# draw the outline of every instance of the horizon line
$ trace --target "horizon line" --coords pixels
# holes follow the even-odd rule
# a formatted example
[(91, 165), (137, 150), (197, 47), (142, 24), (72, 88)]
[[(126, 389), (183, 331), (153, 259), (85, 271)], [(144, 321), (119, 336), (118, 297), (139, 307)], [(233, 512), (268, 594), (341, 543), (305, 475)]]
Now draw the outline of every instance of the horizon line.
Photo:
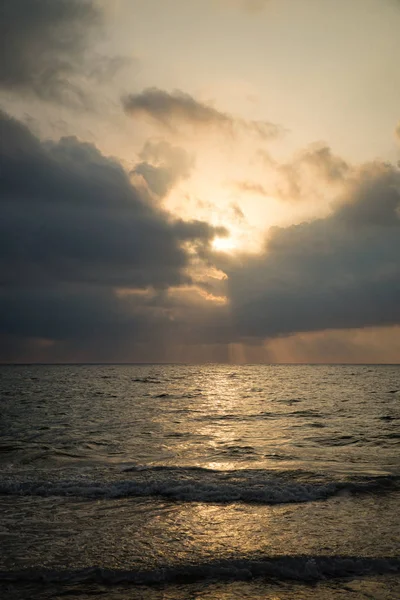
[(400, 366), (400, 362), (392, 363), (384, 363), (346, 362), (255, 362), (235, 363), (211, 361), (199, 362), (107, 362), (20, 362), (11, 361), (7, 362), (0, 362), (0, 367), (3, 366), (148, 366), (152, 365), (163, 366), (193, 366), (216, 365), (236, 367), (247, 366)]

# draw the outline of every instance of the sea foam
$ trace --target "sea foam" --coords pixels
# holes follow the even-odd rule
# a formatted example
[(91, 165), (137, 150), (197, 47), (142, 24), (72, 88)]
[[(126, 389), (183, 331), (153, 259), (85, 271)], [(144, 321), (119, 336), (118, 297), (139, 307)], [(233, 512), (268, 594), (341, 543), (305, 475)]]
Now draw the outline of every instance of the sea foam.
[(197, 502), (230, 503), (238, 502), (266, 504), (296, 503), (323, 500), (338, 494), (346, 494), (377, 493), (398, 488), (399, 478), (394, 476), (367, 477), (346, 481), (324, 481), (311, 474), (255, 470), (217, 471), (193, 467), (138, 467), (126, 468), (129, 473), (129, 477), (108, 480), (94, 479), (89, 475), (57, 480), (37, 480), (32, 478), (8, 477), (0, 480), (0, 494), (20, 496), (44, 496), (79, 497), (89, 499), (106, 499), (149, 496), (160, 497), (178, 501)]

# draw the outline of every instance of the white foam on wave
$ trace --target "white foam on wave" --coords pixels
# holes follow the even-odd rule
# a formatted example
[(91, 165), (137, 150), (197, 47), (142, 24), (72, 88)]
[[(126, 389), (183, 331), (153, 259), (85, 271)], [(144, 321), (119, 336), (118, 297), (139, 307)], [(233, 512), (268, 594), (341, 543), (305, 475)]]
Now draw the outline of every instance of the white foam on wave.
[(104, 481), (81, 476), (67, 480), (41, 481), (30, 478), (7, 477), (0, 481), (0, 494), (7, 495), (80, 497), (90, 499), (108, 499), (130, 497), (157, 496), (174, 500), (222, 503), (238, 502), (268, 504), (295, 503), (323, 500), (339, 493), (356, 493), (384, 491), (398, 487), (396, 477), (379, 477), (350, 482), (314, 480), (304, 481), (304, 477), (260, 470), (216, 471), (190, 467), (130, 467), (130, 479), (123, 479)]

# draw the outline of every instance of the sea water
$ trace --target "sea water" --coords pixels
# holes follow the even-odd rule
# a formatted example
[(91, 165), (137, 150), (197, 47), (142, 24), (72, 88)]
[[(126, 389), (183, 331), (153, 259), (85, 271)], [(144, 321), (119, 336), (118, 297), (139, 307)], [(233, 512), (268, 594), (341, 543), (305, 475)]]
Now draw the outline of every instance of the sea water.
[(177, 365), (107, 365), (47, 366), (1, 366), (0, 475), (0, 597), (6, 599), (34, 598), (171, 599), (396, 599), (400, 598), (399, 511), (400, 367), (396, 366)]

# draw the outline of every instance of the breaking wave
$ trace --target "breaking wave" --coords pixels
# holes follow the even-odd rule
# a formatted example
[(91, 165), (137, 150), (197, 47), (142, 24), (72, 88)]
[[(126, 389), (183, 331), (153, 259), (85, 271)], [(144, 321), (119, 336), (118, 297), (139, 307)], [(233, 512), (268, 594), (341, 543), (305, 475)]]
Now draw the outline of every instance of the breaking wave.
[(322, 580), (366, 576), (396, 574), (400, 572), (400, 560), (395, 558), (364, 558), (349, 556), (279, 556), (264, 558), (230, 558), (203, 562), (195, 564), (187, 563), (174, 566), (166, 565), (153, 569), (121, 570), (93, 567), (76, 570), (64, 570), (36, 569), (17, 571), (0, 571), (0, 582), (13, 583), (70, 584), (96, 584), (115, 585), (119, 584), (144, 585), (149, 586), (170, 583), (193, 583), (206, 580), (225, 580), (245, 581), (256, 578), (303, 582), (313, 582)]
[(326, 481), (315, 475), (302, 472), (282, 472), (253, 469), (230, 471), (218, 471), (196, 467), (169, 467), (165, 466), (145, 467), (127, 467), (124, 473), (129, 473), (129, 478), (104, 481), (81, 476), (63, 480), (47, 481), (30, 478), (7, 477), (0, 480), (0, 494), (20, 496), (43, 496), (79, 497), (89, 499), (107, 499), (154, 496), (178, 501), (195, 502), (228, 503), (238, 502), (268, 504), (300, 503), (327, 499), (338, 494), (355, 494), (384, 492), (399, 489), (399, 477), (393, 476), (363, 477), (349, 481)]

